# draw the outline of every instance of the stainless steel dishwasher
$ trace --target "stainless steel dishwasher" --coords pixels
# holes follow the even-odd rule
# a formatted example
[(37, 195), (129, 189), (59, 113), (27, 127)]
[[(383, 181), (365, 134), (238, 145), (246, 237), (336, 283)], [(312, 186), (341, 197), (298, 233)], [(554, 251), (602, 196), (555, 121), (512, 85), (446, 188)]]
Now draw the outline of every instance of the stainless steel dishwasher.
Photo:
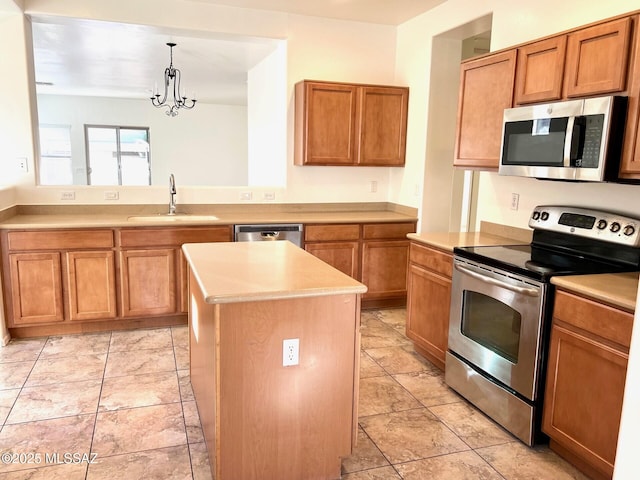
[(236, 242), (257, 241), (264, 241), (287, 240), (302, 248), (302, 240), (303, 224), (252, 224), (248, 225), (234, 225), (234, 239)]

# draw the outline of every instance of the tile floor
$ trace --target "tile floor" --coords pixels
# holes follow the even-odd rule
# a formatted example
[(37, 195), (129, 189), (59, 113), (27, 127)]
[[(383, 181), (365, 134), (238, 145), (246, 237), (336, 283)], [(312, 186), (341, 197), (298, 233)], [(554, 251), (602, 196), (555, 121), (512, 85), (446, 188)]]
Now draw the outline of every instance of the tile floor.
[[(212, 479), (188, 372), (188, 334), (186, 326), (169, 328), (61, 336), (15, 341), (0, 350), (0, 479), (146, 479)], [(545, 447), (527, 448), (444, 385), (442, 372), (413, 352), (411, 342), (404, 336), (405, 309), (362, 312), (362, 337), (359, 428), (358, 447), (352, 456), (343, 460), (343, 480), (436, 479), (521, 479), (542, 480), (585, 479), (585, 477)]]

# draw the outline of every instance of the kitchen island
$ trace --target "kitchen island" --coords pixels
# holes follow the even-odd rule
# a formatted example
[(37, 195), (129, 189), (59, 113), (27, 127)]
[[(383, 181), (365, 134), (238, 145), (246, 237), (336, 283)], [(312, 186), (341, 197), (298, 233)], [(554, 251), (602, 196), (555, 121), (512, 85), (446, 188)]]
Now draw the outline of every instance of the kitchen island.
[[(366, 287), (289, 242), (270, 242), (185, 244), (182, 248), (189, 265), (189, 316), (191, 381), (206, 441), (212, 472), (217, 480), (263, 479), (296, 480), (303, 478), (340, 479), (341, 458), (350, 455), (356, 439), (358, 390), (360, 298)], [(285, 340), (294, 340), (293, 352), (283, 346)], [(288, 362), (298, 364), (283, 367)]]

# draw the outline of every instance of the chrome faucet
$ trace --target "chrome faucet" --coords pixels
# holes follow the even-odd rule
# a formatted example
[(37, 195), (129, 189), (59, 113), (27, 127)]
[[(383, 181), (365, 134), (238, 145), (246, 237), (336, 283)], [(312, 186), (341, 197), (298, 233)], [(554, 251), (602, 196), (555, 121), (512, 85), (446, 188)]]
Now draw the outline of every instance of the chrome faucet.
[(176, 192), (175, 179), (173, 174), (170, 174), (169, 181), (170, 188), (169, 189), (169, 215), (176, 215), (176, 202), (175, 198)]

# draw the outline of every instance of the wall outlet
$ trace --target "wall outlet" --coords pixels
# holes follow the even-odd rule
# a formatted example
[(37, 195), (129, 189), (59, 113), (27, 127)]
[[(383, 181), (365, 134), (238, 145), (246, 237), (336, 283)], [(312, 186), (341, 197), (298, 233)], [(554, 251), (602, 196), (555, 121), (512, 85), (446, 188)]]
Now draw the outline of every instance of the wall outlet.
[(104, 200), (118, 200), (119, 198), (119, 192), (117, 191), (105, 191), (104, 194)]
[(299, 341), (298, 337), (293, 339), (283, 339), (283, 366), (294, 366), (299, 364)]
[(378, 182), (376, 181), (370, 181), (370, 193), (376, 193), (378, 188)]
[(511, 203), (510, 208), (513, 210), (518, 210), (519, 202), (519, 194), (515, 193), (512, 193), (511, 198)]
[(61, 194), (60, 199), (63, 200), (75, 200), (75, 191), (63, 191)]
[(248, 201), (252, 200), (252, 192), (241, 192), (240, 195), (240, 200), (243, 201)]
[(263, 196), (263, 200), (265, 200), (270, 201), (275, 200), (275, 192), (264, 192)]
[(17, 159), (19, 172), (20, 171), (23, 172), (28, 172), (28, 165), (27, 158), (23, 157)]

